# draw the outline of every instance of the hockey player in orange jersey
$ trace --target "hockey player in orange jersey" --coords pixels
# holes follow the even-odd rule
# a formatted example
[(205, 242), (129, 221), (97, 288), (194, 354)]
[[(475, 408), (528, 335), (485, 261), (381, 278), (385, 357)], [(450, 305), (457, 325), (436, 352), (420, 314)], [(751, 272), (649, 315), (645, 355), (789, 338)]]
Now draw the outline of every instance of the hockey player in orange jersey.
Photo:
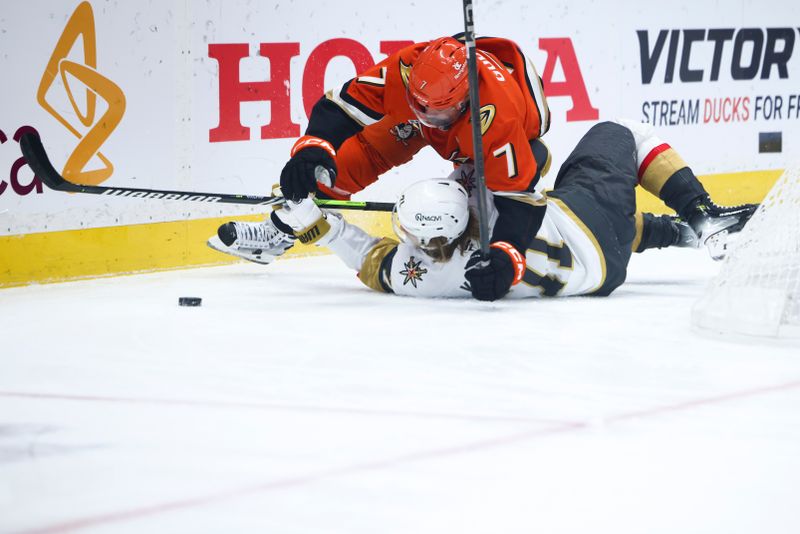
[[(471, 126), (469, 122), (467, 72), (465, 46), (456, 38), (446, 37), (412, 45), (401, 50), (327, 94), (314, 106), (305, 135), (294, 144), (290, 158), (281, 174), (281, 188), (286, 198), (299, 200), (315, 193), (342, 198), (361, 189), (390, 167), (408, 161), (423, 145), (430, 145), (441, 156), (457, 164), (469, 163), (474, 158)], [(549, 128), (549, 112), (539, 76), (514, 42), (500, 38), (479, 38), (477, 42), (481, 128), (483, 139), (486, 184), (491, 191), (502, 193), (494, 198), (499, 217), (490, 240), (508, 242), (523, 254), (543, 219), (546, 206), (541, 195), (534, 193), (534, 187), (549, 165), (549, 151), (539, 139)], [(495, 285), (506, 278), (504, 263), (497, 260), (493, 250), (490, 262), (473, 285)], [(220, 229), (220, 239), (233, 248), (251, 237)], [(321, 169), (328, 170), (329, 183), (317, 184)]]
[[(312, 136), (330, 140), (331, 147), (337, 147), (354, 135), (361, 136), (388, 160), (406, 161), (425, 144), (429, 144), (444, 158), (459, 164), (473, 160), (472, 131), (467, 110), (468, 87), (464, 46), (458, 41), (450, 37), (413, 45), (391, 56), (345, 84), (339, 89), (328, 92), (315, 106), (306, 135), (295, 144), (294, 154), (307, 143), (317, 146)], [(512, 41), (496, 38), (479, 38), (478, 42), (479, 54), (481, 113), (487, 185), (492, 191), (526, 191), (538, 181), (548, 156), (546, 147), (536, 140), (549, 129), (549, 113), (539, 77)], [(290, 161), (282, 176), (281, 186), (287, 197), (297, 199), (318, 188), (311, 175), (294, 172), (297, 165)], [(337, 179), (338, 195), (355, 192)], [(335, 164), (340, 163), (341, 154), (331, 154)]]

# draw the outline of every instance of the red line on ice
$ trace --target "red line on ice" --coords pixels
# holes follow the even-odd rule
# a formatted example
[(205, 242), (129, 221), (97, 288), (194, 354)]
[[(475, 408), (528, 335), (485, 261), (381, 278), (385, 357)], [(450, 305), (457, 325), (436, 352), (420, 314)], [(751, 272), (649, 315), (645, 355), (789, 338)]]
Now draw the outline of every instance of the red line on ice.
[[(238, 488), (214, 494), (82, 518), (24, 531), (20, 531), (15, 534), (59, 534), (127, 520), (135, 520), (171, 511), (218, 503), (226, 500), (315, 482), (321, 479), (377, 470), (407, 463), (491, 449), (540, 437), (588, 429), (594, 425), (591, 421), (579, 423), (570, 423), (552, 427), (513, 434), (497, 438), (469, 443), (457, 446), (417, 452), (377, 461), (362, 463), (300, 476), (282, 479), (253, 486)], [(757, 396), (800, 388), (800, 380), (791, 382), (755, 388), (704, 398), (690, 400), (673, 404), (657, 406), (647, 409), (611, 415), (595, 420), (600, 425), (652, 417), (669, 413), (675, 413)]]

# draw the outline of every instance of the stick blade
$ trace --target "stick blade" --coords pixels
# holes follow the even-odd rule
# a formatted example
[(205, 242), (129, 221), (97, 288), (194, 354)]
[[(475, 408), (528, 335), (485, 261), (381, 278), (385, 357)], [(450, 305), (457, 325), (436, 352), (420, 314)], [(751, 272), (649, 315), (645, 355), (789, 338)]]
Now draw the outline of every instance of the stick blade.
[(50, 161), (41, 141), (39, 135), (31, 132), (25, 132), (20, 138), (19, 142), (23, 156), (36, 176), (51, 189), (63, 191), (69, 191), (73, 189), (74, 185), (66, 181), (54, 167)]

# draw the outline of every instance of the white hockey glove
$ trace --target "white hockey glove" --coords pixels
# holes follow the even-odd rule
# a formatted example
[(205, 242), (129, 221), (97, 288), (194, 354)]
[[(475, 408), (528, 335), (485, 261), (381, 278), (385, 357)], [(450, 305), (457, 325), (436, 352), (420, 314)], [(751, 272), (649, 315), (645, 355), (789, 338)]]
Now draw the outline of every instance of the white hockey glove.
[(281, 207), (275, 210), (275, 215), (282, 221), (293, 229), (295, 235), (302, 244), (314, 244), (318, 246), (327, 246), (336, 236), (344, 225), (340, 214), (322, 210), (314, 203), (313, 199), (309, 197), (298, 202), (288, 201)]

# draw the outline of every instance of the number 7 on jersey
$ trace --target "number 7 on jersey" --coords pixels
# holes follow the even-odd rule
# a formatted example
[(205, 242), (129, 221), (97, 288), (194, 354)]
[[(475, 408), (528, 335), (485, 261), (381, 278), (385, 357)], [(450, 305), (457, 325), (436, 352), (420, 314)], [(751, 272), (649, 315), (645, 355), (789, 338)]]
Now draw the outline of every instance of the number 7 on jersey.
[(517, 164), (513, 143), (509, 142), (504, 145), (493, 152), (493, 155), (498, 158), (505, 156), (506, 158), (508, 174), (508, 178), (515, 178), (517, 175)]

